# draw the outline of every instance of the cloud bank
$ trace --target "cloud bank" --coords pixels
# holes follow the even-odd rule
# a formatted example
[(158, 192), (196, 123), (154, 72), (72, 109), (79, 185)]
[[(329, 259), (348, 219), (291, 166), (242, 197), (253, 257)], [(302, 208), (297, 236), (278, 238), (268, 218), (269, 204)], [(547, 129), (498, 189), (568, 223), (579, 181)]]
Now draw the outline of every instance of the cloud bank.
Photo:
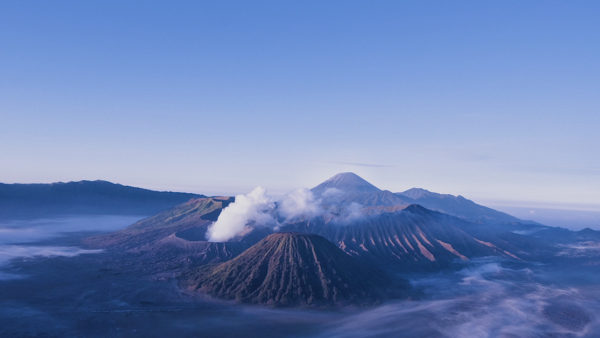
[[(72, 257), (83, 254), (90, 254), (103, 252), (97, 248), (93, 250), (83, 249), (77, 247), (55, 246), (44, 246), (22, 245), (0, 245), (0, 268), (7, 264), (13, 259), (22, 258), (47, 257), (56, 257), (60, 256), (65, 257)], [(20, 278), (22, 276), (0, 271), (0, 280)]]

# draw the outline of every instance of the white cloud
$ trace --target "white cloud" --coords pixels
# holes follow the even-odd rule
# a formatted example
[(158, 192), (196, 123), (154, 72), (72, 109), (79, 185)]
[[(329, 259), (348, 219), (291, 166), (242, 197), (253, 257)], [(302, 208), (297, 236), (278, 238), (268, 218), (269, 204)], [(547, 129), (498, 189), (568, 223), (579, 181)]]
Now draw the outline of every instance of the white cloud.
[(358, 203), (354, 202), (352, 202), (343, 209), (338, 221), (342, 223), (350, 223), (354, 221), (358, 220), (364, 216), (364, 214), (362, 210), (362, 205)]

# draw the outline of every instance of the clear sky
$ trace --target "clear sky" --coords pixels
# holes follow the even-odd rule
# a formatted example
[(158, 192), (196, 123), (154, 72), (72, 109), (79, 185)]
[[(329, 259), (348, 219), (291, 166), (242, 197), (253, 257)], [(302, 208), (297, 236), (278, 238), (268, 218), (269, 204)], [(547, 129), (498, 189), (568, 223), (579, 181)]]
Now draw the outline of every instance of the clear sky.
[(0, 3), (0, 182), (44, 182), (89, 179), (105, 179), (131, 185), (214, 194), (244, 192), (259, 184), (277, 193), (299, 186), (312, 186), (339, 171), (354, 171), (382, 188), (398, 191), (417, 186), (440, 192), (460, 194), (480, 200), (533, 201), (566, 205), (600, 205), (600, 1), (162, 1), (6, 1)]

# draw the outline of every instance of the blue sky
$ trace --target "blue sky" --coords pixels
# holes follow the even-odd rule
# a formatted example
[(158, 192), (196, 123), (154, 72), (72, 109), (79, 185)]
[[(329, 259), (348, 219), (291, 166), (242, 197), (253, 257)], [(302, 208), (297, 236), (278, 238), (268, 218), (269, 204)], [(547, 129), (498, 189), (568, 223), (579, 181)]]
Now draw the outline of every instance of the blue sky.
[(211, 193), (239, 193), (261, 184), (275, 193), (302, 186), (312, 186), (339, 171), (354, 171), (382, 188), (398, 191), (416, 186), (488, 201), (521, 201), (598, 206), (600, 202), (600, 19), (600, 3), (593, 1), (219, 1), (143, 1), (1, 1), (0, 10), (0, 182), (44, 182), (89, 179), (104, 179), (143, 187)]

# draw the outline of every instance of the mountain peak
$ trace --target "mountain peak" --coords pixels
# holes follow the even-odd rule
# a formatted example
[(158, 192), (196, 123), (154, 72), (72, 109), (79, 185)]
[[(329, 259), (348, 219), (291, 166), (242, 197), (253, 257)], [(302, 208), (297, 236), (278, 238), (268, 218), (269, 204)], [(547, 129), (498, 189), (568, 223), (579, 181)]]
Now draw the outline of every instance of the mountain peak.
[(402, 210), (410, 212), (414, 214), (424, 214), (431, 213), (432, 211), (418, 204), (411, 204), (406, 207)]
[(418, 199), (431, 196), (433, 195), (437, 195), (437, 194), (425, 189), (421, 188), (412, 188), (400, 193), (403, 195), (413, 199)]
[(376, 192), (380, 192), (381, 190), (359, 176), (354, 173), (350, 172), (344, 172), (335, 175), (312, 189), (315, 193), (322, 193), (328, 189), (333, 188), (341, 190), (345, 192), (356, 192), (365, 193)]

